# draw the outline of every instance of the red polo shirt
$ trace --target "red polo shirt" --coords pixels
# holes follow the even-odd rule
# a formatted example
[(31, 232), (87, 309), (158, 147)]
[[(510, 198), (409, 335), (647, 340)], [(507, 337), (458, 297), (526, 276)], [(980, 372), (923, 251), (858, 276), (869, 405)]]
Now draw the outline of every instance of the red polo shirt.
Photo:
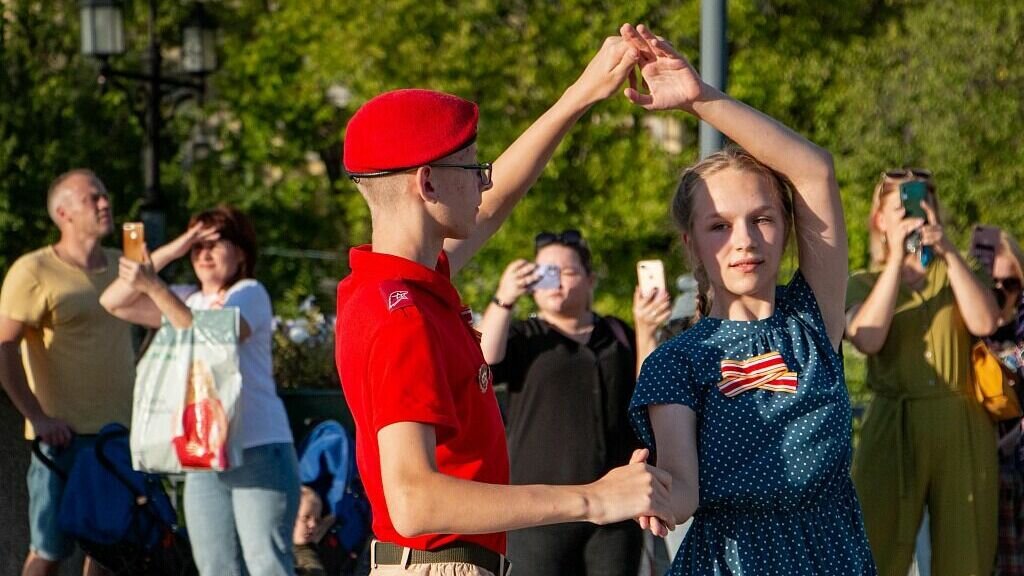
[(338, 285), (336, 360), (346, 400), (355, 420), (357, 465), (372, 508), (374, 534), (378, 539), (420, 550), (432, 550), (456, 540), (474, 542), (500, 553), (505, 553), (505, 533), (473, 535), (436, 534), (404, 539), (394, 528), (388, 512), (382, 485), (377, 431), (396, 422), (418, 422), (434, 426), (437, 438), (436, 461), (439, 472), (458, 478), (494, 484), (509, 484), (508, 454), (502, 422), (492, 385), (492, 377), (460, 298), (450, 279), (450, 270), (446, 254), (442, 250), (435, 270), (400, 257), (374, 253), (368, 245), (350, 250), (351, 274)]

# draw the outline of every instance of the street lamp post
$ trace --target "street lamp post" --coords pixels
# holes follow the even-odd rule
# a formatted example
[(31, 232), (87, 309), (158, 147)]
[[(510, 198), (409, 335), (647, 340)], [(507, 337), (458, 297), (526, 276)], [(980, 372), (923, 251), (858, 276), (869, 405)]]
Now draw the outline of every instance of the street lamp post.
[[(727, 0), (701, 0), (701, 78), (710, 85), (725, 92), (727, 86), (728, 66), (727, 35)], [(707, 123), (702, 121), (699, 127), (700, 158), (704, 158), (724, 147), (724, 138), (720, 132)]]
[(156, 31), (157, 0), (148, 0), (148, 65), (143, 72), (114, 69), (109, 62), (109, 57), (125, 53), (122, 4), (121, 0), (80, 0), (81, 30), (81, 50), (84, 55), (97, 58), (101, 64), (98, 80), (104, 87), (110, 79), (124, 79), (142, 84), (147, 94), (144, 125), (146, 135), (143, 156), (145, 191), (141, 214), (147, 233), (147, 242), (153, 245), (162, 243), (166, 236), (166, 220), (160, 183), (160, 134), (163, 127), (161, 104), (170, 89), (184, 89), (201, 98), (205, 91), (205, 77), (216, 69), (216, 24), (199, 3), (195, 4), (183, 30), (183, 53), (182, 66), (188, 77), (164, 74), (160, 43)]

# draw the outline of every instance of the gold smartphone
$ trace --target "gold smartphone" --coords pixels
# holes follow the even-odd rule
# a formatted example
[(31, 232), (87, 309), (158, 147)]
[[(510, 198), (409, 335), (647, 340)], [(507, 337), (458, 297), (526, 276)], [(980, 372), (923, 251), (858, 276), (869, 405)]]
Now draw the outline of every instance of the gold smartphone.
[(656, 289), (661, 293), (666, 293), (666, 285), (663, 261), (655, 259), (656, 260), (642, 260), (637, 263), (638, 284), (642, 295), (646, 298)]
[(142, 262), (145, 243), (144, 232), (144, 225), (140, 222), (128, 222), (123, 224), (123, 252), (125, 257), (136, 262)]

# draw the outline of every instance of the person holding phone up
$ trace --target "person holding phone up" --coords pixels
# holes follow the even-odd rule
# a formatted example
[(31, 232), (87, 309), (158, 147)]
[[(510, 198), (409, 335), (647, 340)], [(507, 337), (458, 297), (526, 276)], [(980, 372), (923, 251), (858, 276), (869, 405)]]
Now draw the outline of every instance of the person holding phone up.
[[(1012, 374), (1019, 399), (1024, 373), (1022, 358), (1024, 346), (1024, 252), (1014, 236), (998, 227), (976, 225), (972, 235), (971, 254), (991, 272), (993, 280), (993, 290), (1000, 313), (997, 330), (985, 340), (986, 345), (1002, 362), (1008, 373)], [(1024, 421), (1020, 417), (998, 422), (999, 499), (998, 543), (995, 572), (1000, 576), (1024, 576), (1024, 443), (1021, 438)]]
[[(907, 574), (924, 508), (929, 508), (933, 573), (938, 574), (991, 574), (996, 547), (997, 475), (994, 425), (973, 393), (970, 356), (973, 339), (991, 334), (997, 327), (999, 312), (985, 273), (966, 261), (944, 233), (931, 173), (920, 168), (883, 171), (875, 187), (869, 219), (871, 239), (871, 267), (850, 277), (846, 303), (847, 317), (846, 338), (867, 357), (867, 384), (875, 395), (865, 417), (852, 472), (862, 503), (868, 537), (880, 574)], [(902, 198), (915, 198), (913, 190), (924, 185), (924, 199), (916, 198), (924, 217), (912, 216), (914, 206), (907, 206)], [(931, 262), (922, 262), (923, 248), (931, 248)], [(920, 250), (905, 240), (919, 235)]]
[[(656, 331), (669, 317), (672, 303), (666, 290), (642, 295), (638, 287), (634, 295), (635, 333), (622, 319), (595, 314), (592, 305), (597, 279), (593, 271), (591, 250), (579, 230), (566, 230), (560, 233), (542, 232), (535, 237), (533, 262), (521, 259), (509, 263), (481, 323), (481, 348), (497, 382), (508, 385), (507, 433), (512, 484), (582, 484), (592, 482), (615, 467), (627, 463), (633, 450), (641, 446), (629, 426), (626, 409), (634, 388), (637, 368), (656, 345)], [(517, 572), (540, 576), (566, 574), (635, 575), (642, 551), (642, 531), (633, 520), (604, 526), (576, 523), (530, 528), (509, 532), (509, 556), (515, 559)], [(514, 303), (531, 292), (539, 312), (524, 320), (514, 320)]]

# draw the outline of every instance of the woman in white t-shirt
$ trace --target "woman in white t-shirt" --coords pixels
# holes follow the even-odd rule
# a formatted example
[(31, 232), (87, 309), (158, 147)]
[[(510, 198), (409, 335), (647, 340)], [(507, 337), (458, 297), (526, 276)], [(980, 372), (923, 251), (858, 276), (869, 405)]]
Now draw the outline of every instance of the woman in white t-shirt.
[[(251, 575), (293, 575), (291, 535), (297, 511), (300, 487), (293, 441), (283, 404), (277, 395), (272, 373), (272, 306), (265, 287), (252, 277), (257, 252), (254, 229), (246, 217), (234, 208), (220, 207), (193, 216), (187, 232), (154, 252), (143, 265), (121, 257), (119, 277), (103, 294), (100, 302), (116, 317), (148, 327), (159, 327), (163, 315), (178, 329), (192, 324), (192, 310), (236, 307), (240, 316), (239, 358), (242, 381), (239, 412), (240, 426), (237, 437), (243, 450), (241, 464), (223, 472), (189, 472), (186, 478), (185, 511), (194, 558), (203, 576), (241, 574), (243, 565)], [(168, 287), (155, 273), (164, 266), (188, 253), (200, 285)]]

